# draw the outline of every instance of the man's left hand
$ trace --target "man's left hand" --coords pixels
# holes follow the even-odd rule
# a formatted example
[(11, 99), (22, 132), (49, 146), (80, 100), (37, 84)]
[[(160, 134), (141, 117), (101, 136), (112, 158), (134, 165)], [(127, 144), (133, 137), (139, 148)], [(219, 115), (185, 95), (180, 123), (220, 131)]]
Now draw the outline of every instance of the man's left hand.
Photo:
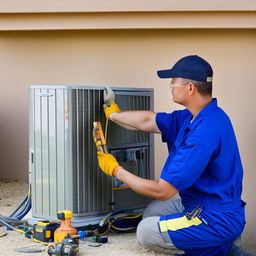
[(98, 159), (99, 165), (103, 172), (104, 172), (108, 175), (112, 176), (116, 176), (116, 175), (118, 171), (121, 167), (118, 163), (114, 156), (113, 155), (101, 152), (97, 152), (98, 156)]

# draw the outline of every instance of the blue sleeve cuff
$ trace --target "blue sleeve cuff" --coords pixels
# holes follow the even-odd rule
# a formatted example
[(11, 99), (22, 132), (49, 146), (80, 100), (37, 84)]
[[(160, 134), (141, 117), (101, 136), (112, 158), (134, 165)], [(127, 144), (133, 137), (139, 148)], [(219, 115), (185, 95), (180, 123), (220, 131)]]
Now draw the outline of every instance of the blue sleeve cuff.
[(160, 177), (162, 179), (168, 182), (169, 183), (179, 191), (183, 188), (182, 187), (179, 183), (179, 182), (176, 181), (175, 178), (164, 172), (163, 171)]

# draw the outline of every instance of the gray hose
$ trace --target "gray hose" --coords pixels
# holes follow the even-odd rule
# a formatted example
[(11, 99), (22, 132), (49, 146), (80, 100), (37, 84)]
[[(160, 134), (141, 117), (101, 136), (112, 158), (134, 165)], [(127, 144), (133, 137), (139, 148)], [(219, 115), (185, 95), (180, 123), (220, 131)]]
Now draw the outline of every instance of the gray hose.
[(44, 250), (44, 248), (42, 248), (34, 247), (34, 248), (30, 246), (29, 248), (28, 246), (26, 247), (16, 249), (17, 252), (24, 253), (32, 253), (43, 252)]

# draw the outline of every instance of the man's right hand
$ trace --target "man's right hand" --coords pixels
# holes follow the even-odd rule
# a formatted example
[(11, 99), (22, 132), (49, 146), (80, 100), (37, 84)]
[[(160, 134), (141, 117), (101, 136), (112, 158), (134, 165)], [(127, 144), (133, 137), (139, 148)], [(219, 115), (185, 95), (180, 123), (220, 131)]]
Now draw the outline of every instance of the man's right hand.
[(117, 104), (113, 101), (112, 101), (110, 105), (111, 106), (107, 106), (106, 104), (103, 105), (105, 114), (107, 119), (109, 119), (111, 114), (113, 113), (120, 112), (121, 112), (121, 111)]

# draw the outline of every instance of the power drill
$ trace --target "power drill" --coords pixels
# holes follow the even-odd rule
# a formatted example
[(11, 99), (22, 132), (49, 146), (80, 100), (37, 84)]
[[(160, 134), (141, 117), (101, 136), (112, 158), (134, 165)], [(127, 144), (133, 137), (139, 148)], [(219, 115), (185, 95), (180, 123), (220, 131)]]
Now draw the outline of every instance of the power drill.
[(48, 248), (48, 253), (49, 255), (64, 256), (77, 256), (79, 252), (79, 242), (76, 236), (74, 239), (71, 235), (71, 237), (64, 238), (61, 243), (50, 244)]

